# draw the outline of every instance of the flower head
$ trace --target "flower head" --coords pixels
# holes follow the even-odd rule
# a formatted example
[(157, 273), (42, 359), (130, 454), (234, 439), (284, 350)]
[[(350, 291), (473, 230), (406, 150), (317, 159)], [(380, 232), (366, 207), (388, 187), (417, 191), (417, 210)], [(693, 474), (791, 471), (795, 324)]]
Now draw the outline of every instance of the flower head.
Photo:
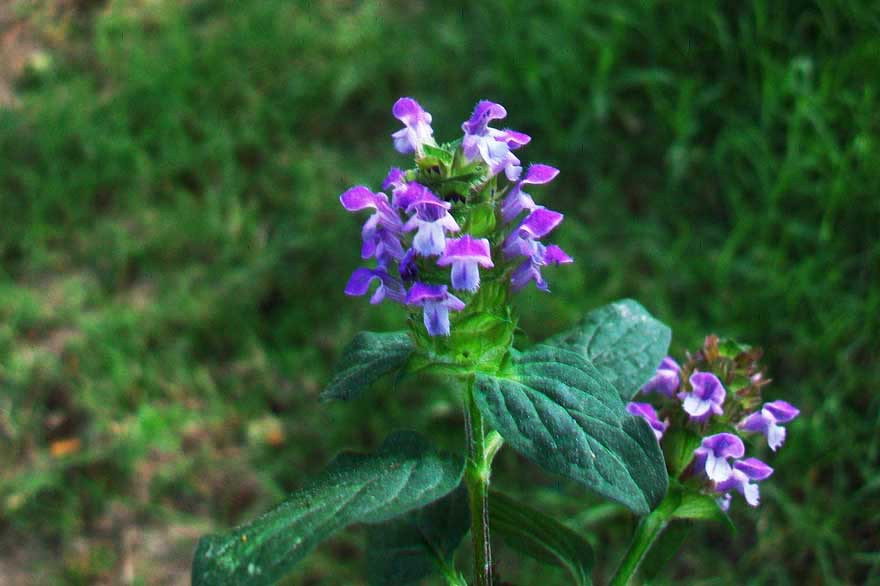
[(721, 382), (714, 374), (706, 372), (696, 372), (688, 379), (694, 391), (689, 393), (685, 392), (679, 393), (678, 397), (683, 400), (683, 407), (693, 421), (704, 422), (712, 415), (720, 415), (724, 412), (721, 407), (725, 399), (726, 392)]
[[(716, 482), (715, 490), (722, 493), (728, 494), (733, 490), (740, 492), (745, 498), (748, 504), (754, 507), (758, 506), (760, 499), (759, 489), (757, 484), (750, 481), (758, 482), (767, 478), (773, 473), (773, 469), (763, 462), (755, 458), (747, 458), (735, 462), (730, 474), (726, 479)], [(729, 507), (730, 498), (726, 498), (726, 502)]]
[(423, 306), (423, 320), (428, 333), (433, 336), (441, 335), (446, 336), (450, 335), (449, 310), (460, 311), (464, 309), (465, 305), (460, 299), (449, 293), (446, 285), (432, 285), (416, 282), (410, 289), (406, 297), (406, 305)]
[(790, 422), (799, 415), (799, 410), (786, 401), (779, 400), (765, 403), (761, 410), (746, 417), (737, 427), (743, 431), (763, 433), (767, 438), (769, 447), (774, 451), (783, 445), (786, 437), (786, 429), (778, 424)]
[(629, 402), (626, 407), (627, 411), (634, 416), (642, 417), (651, 427), (658, 441), (662, 439), (663, 434), (668, 427), (668, 423), (660, 420), (653, 406), (647, 403)]
[(531, 140), (529, 136), (513, 130), (500, 130), (489, 127), (491, 121), (506, 118), (507, 110), (499, 104), (484, 99), (478, 103), (469, 120), (463, 123), (462, 128), (465, 134), (461, 144), (466, 159), (470, 162), (480, 159), (489, 167), (490, 172), (493, 176), (503, 171), (509, 180), (515, 181), (521, 172), (520, 160), (510, 151), (525, 145)]
[(490, 247), (489, 242), (486, 238), (476, 239), (469, 235), (465, 235), (460, 238), (447, 240), (444, 253), (437, 262), (437, 266), (452, 266), (451, 275), (451, 281), (454, 289), (475, 292), (479, 287), (480, 282), (479, 267), (490, 268), (495, 267), (490, 257)]
[(680, 385), (680, 367), (675, 360), (667, 356), (661, 363), (653, 377), (642, 387), (641, 392), (646, 393), (659, 392), (671, 398), (678, 389)]
[(394, 117), (401, 121), (405, 127), (392, 134), (396, 150), (403, 154), (415, 153), (420, 158), (424, 153), (423, 144), (436, 145), (433, 136), (433, 131), (430, 125), (432, 120), (431, 115), (422, 109), (420, 105), (412, 98), (405, 97), (399, 99), (394, 105), (392, 111)]
[(696, 459), (696, 470), (705, 472), (710, 479), (717, 482), (723, 481), (730, 477), (732, 469), (728, 461), (729, 458), (740, 458), (744, 455), (745, 447), (741, 439), (736, 435), (729, 433), (721, 433), (706, 437), (702, 440), (701, 444), (694, 452)]

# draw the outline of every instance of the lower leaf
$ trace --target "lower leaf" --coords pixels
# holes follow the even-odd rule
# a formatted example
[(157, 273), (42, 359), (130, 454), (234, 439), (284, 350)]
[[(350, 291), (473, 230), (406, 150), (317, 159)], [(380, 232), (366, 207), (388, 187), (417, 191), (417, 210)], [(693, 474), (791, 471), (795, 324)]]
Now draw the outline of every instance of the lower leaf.
[(435, 501), (456, 488), (462, 478), (463, 464), (459, 458), (435, 451), (421, 436), (412, 432), (395, 432), (388, 437), (377, 452), (371, 455), (344, 453), (336, 457), (323, 473), (302, 489), (292, 494), (287, 501), (256, 519), (227, 533), (203, 537), (199, 543), (192, 566), (192, 586), (260, 586), (273, 584), (282, 577), (320, 542), (347, 525), (358, 522), (379, 523)]

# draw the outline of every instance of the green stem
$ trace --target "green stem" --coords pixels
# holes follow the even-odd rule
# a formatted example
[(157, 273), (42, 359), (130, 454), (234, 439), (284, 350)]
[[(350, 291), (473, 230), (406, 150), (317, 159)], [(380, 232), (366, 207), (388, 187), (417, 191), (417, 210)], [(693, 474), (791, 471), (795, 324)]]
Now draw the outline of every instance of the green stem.
[(473, 549), (475, 586), (492, 586), (492, 566), (488, 501), (491, 470), (491, 458), (500, 446), (495, 436), (487, 447), (487, 437), (483, 419), (474, 399), (474, 376), (468, 379), (465, 398), (465, 423), (468, 454), (465, 476), (469, 497), (471, 520), (471, 530)]
[(675, 507), (665, 506), (666, 500), (639, 523), (629, 547), (609, 585), (610, 586), (626, 586), (634, 575), (652, 546), (669, 523), (671, 514), (675, 511)]

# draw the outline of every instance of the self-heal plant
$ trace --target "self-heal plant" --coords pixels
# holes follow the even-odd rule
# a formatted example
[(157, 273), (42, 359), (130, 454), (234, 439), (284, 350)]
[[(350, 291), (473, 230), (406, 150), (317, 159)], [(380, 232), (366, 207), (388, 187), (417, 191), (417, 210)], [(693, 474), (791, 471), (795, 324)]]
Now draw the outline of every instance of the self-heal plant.
[[(773, 469), (754, 457), (743, 458), (747, 448), (738, 433), (765, 438), (777, 450), (798, 410), (781, 400), (762, 403), (760, 389), (765, 385), (755, 351), (720, 347), (716, 338), (681, 365), (666, 355), (672, 332), (637, 303), (626, 299), (592, 311), (574, 328), (523, 351), (513, 347), (517, 318), (511, 298), (529, 285), (549, 293), (546, 268), (575, 262), (561, 247), (548, 241), (563, 221), (563, 213), (546, 208), (528, 191), (544, 189), (560, 172), (547, 164), (523, 165), (514, 152), (531, 142), (529, 135), (495, 126), (508, 115), (500, 104), (480, 100), (456, 141), (437, 143), (430, 114), (411, 98), (400, 98), (391, 111), (404, 127), (391, 134), (396, 151), (414, 156), (411, 168), (391, 168), (378, 192), (366, 186), (351, 187), (338, 198), (343, 208), (364, 218), (360, 240), (361, 267), (354, 270), (343, 289), (347, 295), (398, 305), (407, 323), (406, 331), (358, 334), (346, 349), (336, 373), (321, 397), (326, 400), (358, 400), (384, 375), (445, 377), (454, 383), (464, 420), (463, 454), (444, 453), (414, 432), (395, 432), (372, 454), (343, 453), (281, 506), (228, 533), (202, 538), (192, 565), (195, 586), (273, 585), (321, 541), (351, 523), (368, 525), (368, 582), (374, 586), (416, 584), (436, 571), (451, 586), (500, 584), (491, 547), (495, 536), (517, 550), (563, 568), (576, 585), (590, 584), (594, 555), (588, 541), (564, 524), (492, 488), (492, 459), (505, 444), (550, 472), (573, 480), (643, 517), (611, 585), (626, 585), (663, 529), (675, 519), (723, 519), (735, 493), (754, 506), (759, 502), (758, 483), (771, 475)], [(474, 570), (467, 576), (456, 566), (455, 552), (469, 532)], [(641, 389), (645, 400), (631, 401)]]

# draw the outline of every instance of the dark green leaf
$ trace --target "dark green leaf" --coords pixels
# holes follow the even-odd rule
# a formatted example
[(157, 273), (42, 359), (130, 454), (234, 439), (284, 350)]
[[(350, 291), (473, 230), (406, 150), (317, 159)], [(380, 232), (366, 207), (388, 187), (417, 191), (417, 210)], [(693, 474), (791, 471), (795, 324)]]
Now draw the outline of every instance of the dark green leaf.
[(591, 584), (591, 571), (595, 560), (590, 544), (576, 532), (541, 512), (498, 492), (493, 491), (490, 495), (490, 525), (493, 532), (503, 538), (505, 543), (524, 554), (544, 563), (558, 566), (566, 570), (578, 586), (585, 586)]
[(320, 542), (347, 525), (358, 522), (376, 523), (385, 521), (436, 500), (458, 487), (462, 474), (462, 462), (453, 456), (436, 452), (417, 433), (397, 432), (389, 436), (377, 452), (371, 455), (344, 453), (337, 456), (324, 472), (306, 487), (290, 496), (286, 502), (249, 523), (223, 534), (203, 537), (200, 541), (193, 561), (192, 582), (194, 586), (258, 586), (274, 584)]
[(383, 376), (403, 366), (414, 349), (407, 332), (388, 332), (384, 333), (360, 332), (344, 350), (338, 364), (336, 373), (321, 396), (322, 400), (351, 400), (369, 388), (371, 384)]
[(650, 315), (647, 310), (634, 300), (624, 299), (591, 311), (579, 324), (570, 330), (548, 339), (545, 344), (561, 347), (580, 353), (590, 360), (603, 376), (618, 390), (624, 401), (629, 401), (652, 376), (667, 353), (671, 337), (671, 329)]
[(432, 573), (438, 567), (451, 567), (454, 552), (469, 529), (470, 521), (468, 495), (465, 486), (461, 485), (458, 489), (441, 499), (423, 508), (378, 525), (371, 525), (367, 532), (367, 547), (368, 583), (372, 586), (402, 586), (415, 583)]
[(476, 403), (492, 426), (519, 452), (550, 471), (576, 480), (604, 495), (625, 505), (638, 514), (646, 514), (661, 501), (666, 491), (668, 480), (662, 453), (653, 432), (643, 420), (629, 415), (619, 394), (583, 355), (556, 347), (540, 346), (526, 353), (514, 355), (511, 370), (504, 376), (476, 375)]

